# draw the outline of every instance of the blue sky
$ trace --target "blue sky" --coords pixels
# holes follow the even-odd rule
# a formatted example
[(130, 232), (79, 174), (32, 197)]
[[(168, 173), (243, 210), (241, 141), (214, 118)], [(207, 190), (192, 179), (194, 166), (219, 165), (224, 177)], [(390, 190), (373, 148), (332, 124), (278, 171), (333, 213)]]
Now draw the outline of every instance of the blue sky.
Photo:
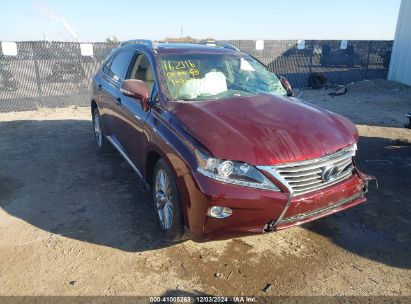
[(108, 1), (100, 0), (6, 0), (1, 4), (0, 19), (0, 41), (42, 40), (45, 33), (50, 40), (59, 40), (102, 41), (111, 34), (122, 40), (138, 38), (161, 39), (167, 37), (180, 37), (182, 27), (183, 36), (189, 35), (197, 38), (236, 39), (383, 39), (389, 40), (394, 38), (397, 17), (401, 0), (281, 0), (252, 0), (244, 1), (214, 0), (200, 1), (178, 0), (159, 0), (155, 1), (127, 0)]

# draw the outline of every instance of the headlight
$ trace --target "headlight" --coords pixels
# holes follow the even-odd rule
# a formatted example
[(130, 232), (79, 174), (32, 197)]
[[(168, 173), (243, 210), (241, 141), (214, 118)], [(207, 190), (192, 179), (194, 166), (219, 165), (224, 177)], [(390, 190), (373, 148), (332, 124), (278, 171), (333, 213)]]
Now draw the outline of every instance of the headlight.
[(234, 184), (249, 187), (277, 191), (281, 190), (269, 180), (257, 169), (253, 166), (246, 163), (236, 161), (224, 160), (213, 158), (197, 150), (195, 152), (198, 165), (197, 171), (208, 177), (222, 182)]

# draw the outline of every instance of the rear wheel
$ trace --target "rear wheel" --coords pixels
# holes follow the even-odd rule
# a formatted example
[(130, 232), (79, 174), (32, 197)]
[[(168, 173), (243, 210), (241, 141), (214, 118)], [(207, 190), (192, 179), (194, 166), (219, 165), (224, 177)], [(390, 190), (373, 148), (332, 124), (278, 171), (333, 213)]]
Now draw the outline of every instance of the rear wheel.
[(114, 148), (108, 141), (105, 135), (104, 134), (102, 127), (101, 116), (100, 116), (98, 108), (96, 107), (93, 111), (93, 116), (92, 118), (95, 137), (99, 153), (109, 153), (114, 152)]
[(152, 183), (152, 195), (155, 209), (161, 230), (166, 240), (173, 242), (183, 241), (184, 237), (184, 220), (180, 200), (174, 175), (171, 170), (163, 159), (159, 159), (155, 165)]

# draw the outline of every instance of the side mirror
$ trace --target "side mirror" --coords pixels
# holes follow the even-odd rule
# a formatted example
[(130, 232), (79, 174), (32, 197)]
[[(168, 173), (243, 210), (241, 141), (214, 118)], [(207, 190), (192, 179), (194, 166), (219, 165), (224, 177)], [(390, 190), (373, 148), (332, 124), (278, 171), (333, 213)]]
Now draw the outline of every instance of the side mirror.
[(147, 88), (144, 82), (140, 80), (132, 79), (127, 79), (129, 80), (124, 80), (120, 89), (120, 90), (123, 94), (123, 95), (136, 99), (140, 100), (140, 103), (142, 107), (143, 111), (147, 112), (149, 109), (149, 96)]
[(284, 77), (280, 76), (279, 79), (282, 85), (287, 92), (287, 96), (293, 96), (293, 91), (291, 86), (288, 80)]

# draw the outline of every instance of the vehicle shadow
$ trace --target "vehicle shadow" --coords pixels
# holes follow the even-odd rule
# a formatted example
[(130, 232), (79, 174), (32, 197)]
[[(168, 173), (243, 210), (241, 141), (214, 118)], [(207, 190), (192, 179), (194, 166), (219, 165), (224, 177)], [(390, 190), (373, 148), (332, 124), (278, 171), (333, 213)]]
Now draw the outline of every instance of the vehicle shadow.
[(45, 120), (43, 121), (22, 121), (0, 122), (0, 137), (2, 141), (0, 148), (0, 207), (9, 214), (52, 234), (132, 252), (144, 251), (170, 246), (162, 240), (158, 230), (158, 224), (149, 194), (143, 183), (117, 153), (98, 156), (94, 140), (91, 122), (84, 120)]
[[(0, 207), (11, 216), (22, 220), (51, 234), (131, 252), (139, 252), (171, 246), (163, 241), (158, 231), (158, 225), (149, 195), (142, 182), (122, 159), (118, 154), (97, 155), (90, 121), (80, 120), (44, 120), (42, 121), (20, 121), (0, 122), (0, 137), (2, 141), (0, 147)], [(376, 191), (372, 186), (368, 195), (368, 203), (351, 209), (338, 215), (331, 216), (303, 226), (309, 230), (325, 236), (342, 248), (360, 256), (396, 267), (411, 268), (411, 259), (408, 253), (411, 251), (411, 208), (410, 167), (411, 143), (374, 137), (361, 137), (357, 159), (360, 169), (378, 178), (380, 188)]]
[(357, 164), (362, 171), (374, 176), (378, 179), (379, 189), (371, 184), (367, 196), (368, 201), (364, 204), (335, 215), (304, 225), (308, 230), (325, 236), (344, 249), (360, 256), (392, 266), (407, 269), (411, 268), (411, 228), (411, 179), (410, 175), (411, 163), (411, 142), (374, 137), (360, 137), (358, 153), (356, 160)]

